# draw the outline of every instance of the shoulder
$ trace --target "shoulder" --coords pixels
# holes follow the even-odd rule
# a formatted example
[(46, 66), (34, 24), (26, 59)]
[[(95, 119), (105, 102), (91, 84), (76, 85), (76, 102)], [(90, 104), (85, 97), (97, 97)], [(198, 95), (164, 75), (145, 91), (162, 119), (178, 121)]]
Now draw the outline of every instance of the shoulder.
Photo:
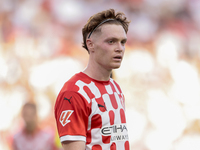
[(23, 136), (24, 136), (23, 130), (19, 130), (18, 132), (14, 134), (13, 139), (14, 140), (16, 140), (22, 137)]
[(54, 139), (55, 134), (53, 130), (48, 128), (41, 128), (43, 129), (38, 129), (37, 134), (37, 136), (41, 137), (42, 139), (46, 139), (46, 140), (50, 139)]
[(14, 136), (13, 134), (12, 139), (14, 143), (17, 142), (17, 143), (24, 139), (26, 139), (26, 134), (24, 130), (24, 128), (22, 128), (20, 129), (14, 133)]
[(120, 85), (114, 80), (115, 79), (110, 78), (110, 82), (118, 86)]
[(78, 102), (83, 101), (84, 101), (84, 99), (82, 95), (76, 91), (67, 90), (62, 92), (58, 95), (57, 99), (57, 103), (61, 103), (61, 105), (67, 101), (70, 103), (71, 103), (72, 98), (73, 100), (74, 101), (78, 101), (76, 102), (80, 101)]
[(64, 92), (59, 94), (56, 101), (54, 108), (55, 112), (56, 113), (60, 112), (62, 110), (71, 110), (77, 108), (82, 108), (82, 106), (85, 110), (86, 109), (90, 108), (90, 104), (80, 93), (73, 91), (66, 91)]
[(80, 80), (81, 80), (81, 76), (80, 73), (78, 73), (74, 75), (66, 82), (65, 83), (63, 86), (61, 91), (77, 91), (76, 86), (76, 82)]
[(119, 85), (116, 81), (111, 78), (110, 79), (111, 84), (115, 87), (115, 89), (121, 93), (122, 93), (122, 91)]

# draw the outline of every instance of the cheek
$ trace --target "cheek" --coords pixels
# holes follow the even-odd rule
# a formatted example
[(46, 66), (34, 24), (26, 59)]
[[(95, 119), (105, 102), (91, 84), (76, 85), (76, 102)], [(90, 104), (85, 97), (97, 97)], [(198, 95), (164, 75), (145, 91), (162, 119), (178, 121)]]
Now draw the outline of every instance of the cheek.
[(98, 45), (96, 48), (96, 50), (98, 55), (103, 55), (107, 54), (108, 48), (109, 47), (104, 44), (101, 45)]
[(98, 49), (103, 49), (101, 50), (106, 49), (107, 45), (103, 42), (101, 42), (97, 44), (96, 47)]

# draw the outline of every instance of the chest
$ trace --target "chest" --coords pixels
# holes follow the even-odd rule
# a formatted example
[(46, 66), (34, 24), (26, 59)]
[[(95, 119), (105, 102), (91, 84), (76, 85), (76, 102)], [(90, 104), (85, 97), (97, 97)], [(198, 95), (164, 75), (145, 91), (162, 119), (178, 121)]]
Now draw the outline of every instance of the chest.
[(38, 133), (33, 136), (31, 134), (31, 136), (21, 133), (22, 134), (18, 134), (18, 135), (15, 139), (16, 149), (19, 150), (34, 150), (32, 149), (37, 150), (51, 150), (51, 147), (50, 146), (52, 145), (51, 141), (52, 143), (50, 135), (42, 133)]
[(89, 124), (97, 126), (101, 128), (101, 126), (105, 126), (109, 125), (125, 123), (124, 104), (124, 98), (123, 93), (122, 93), (120, 88), (116, 85), (114, 81), (110, 81), (109, 84), (91, 82), (88, 84), (85, 83), (80, 81), (80, 82), (76, 83), (79, 88), (79, 92), (90, 104), (90, 108), (91, 112), (89, 118)]

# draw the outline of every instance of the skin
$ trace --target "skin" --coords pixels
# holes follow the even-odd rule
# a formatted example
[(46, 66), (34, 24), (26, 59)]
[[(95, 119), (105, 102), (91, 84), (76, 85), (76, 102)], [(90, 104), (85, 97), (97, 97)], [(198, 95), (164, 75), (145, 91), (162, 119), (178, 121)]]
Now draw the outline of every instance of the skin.
[[(125, 50), (125, 45), (127, 38), (126, 34), (122, 26), (120, 25), (110, 24), (106, 24), (101, 26), (101, 32), (95, 33), (95, 34), (91, 36), (91, 38), (86, 41), (90, 54), (88, 65), (84, 71), (83, 72), (92, 78), (98, 80), (105, 81), (109, 80), (112, 69), (116, 69), (120, 67), (123, 57)], [(114, 58), (118, 56), (122, 57), (120, 59)]]
[(25, 123), (25, 129), (28, 134), (32, 134), (35, 130), (37, 127), (37, 115), (36, 110), (35, 110), (31, 107), (27, 107), (29, 106), (25, 107), (24, 108), (22, 112), (22, 116)]
[[(110, 77), (112, 70), (112, 69), (116, 69), (120, 67), (123, 57), (125, 50), (125, 44), (127, 40), (127, 37), (125, 32), (122, 26), (121, 25), (109, 24), (103, 24), (100, 28), (101, 28), (101, 32), (94, 32), (88, 40), (86, 41), (88, 49), (90, 53), (89, 60), (88, 64), (86, 68), (83, 72), (92, 78), (101, 81), (108, 81)], [(83, 141), (66, 141), (62, 143), (64, 150), (85, 150), (85, 142)]]
[(85, 142), (83, 141), (65, 141), (63, 142), (62, 143), (63, 149), (66, 150), (85, 150)]

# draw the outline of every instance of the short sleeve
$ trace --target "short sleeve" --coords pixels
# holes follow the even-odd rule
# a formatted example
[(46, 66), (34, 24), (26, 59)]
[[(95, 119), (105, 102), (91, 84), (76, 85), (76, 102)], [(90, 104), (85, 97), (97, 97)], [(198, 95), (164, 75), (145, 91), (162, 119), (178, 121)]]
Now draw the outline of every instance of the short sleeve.
[(60, 93), (57, 98), (57, 100), (55, 106), (55, 115), (57, 126), (58, 131), (61, 142), (66, 141), (86, 141), (86, 135), (88, 124), (88, 118), (90, 111), (90, 106), (88, 102), (79, 94), (75, 92), (69, 91), (61, 93)]

